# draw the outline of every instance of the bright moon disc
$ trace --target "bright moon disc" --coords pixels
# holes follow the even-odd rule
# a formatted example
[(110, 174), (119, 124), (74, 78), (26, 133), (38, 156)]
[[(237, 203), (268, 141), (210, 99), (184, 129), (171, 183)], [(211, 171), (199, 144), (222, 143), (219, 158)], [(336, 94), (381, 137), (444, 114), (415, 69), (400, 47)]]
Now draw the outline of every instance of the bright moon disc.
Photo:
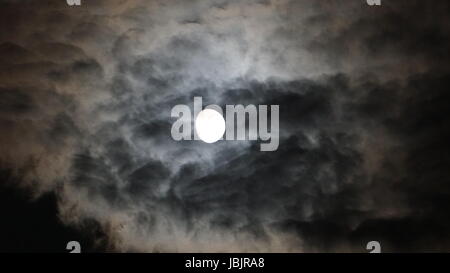
[(195, 129), (199, 138), (203, 141), (207, 143), (213, 143), (221, 139), (225, 131), (225, 121), (222, 115), (218, 112), (214, 110), (210, 109), (205, 109), (199, 113), (195, 121)]

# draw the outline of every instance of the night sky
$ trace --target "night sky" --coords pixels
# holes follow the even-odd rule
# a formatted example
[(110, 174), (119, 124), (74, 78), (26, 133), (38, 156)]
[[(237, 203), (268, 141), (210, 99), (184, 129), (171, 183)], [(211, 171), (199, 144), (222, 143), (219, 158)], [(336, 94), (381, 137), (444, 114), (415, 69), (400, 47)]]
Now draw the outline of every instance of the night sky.
[[(0, 252), (66, 252), (67, 241), (79, 241), (84, 252), (364, 252), (368, 241), (379, 241), (384, 252), (421, 252), (450, 251), (450, 47), (450, 0), (382, 0), (382, 6), (368, 6), (365, 0), (193, 0), (82, 0), (82, 6), (68, 6), (65, 0), (0, 0)], [(260, 152), (261, 141), (220, 141), (211, 145), (200, 141), (175, 141), (170, 134), (172, 125), (171, 108), (178, 104), (192, 105), (195, 96), (202, 96), (204, 105), (280, 105), (279, 149), (271, 152)]]

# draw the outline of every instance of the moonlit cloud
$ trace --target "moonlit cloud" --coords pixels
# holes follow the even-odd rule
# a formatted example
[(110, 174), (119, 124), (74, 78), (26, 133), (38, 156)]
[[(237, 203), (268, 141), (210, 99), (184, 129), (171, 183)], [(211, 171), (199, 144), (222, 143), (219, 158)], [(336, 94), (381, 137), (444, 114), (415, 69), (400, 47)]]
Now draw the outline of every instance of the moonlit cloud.
[[(34, 200), (49, 192), (57, 196), (59, 218), (68, 226), (84, 231), (94, 221), (106, 236), (108, 251), (214, 252), (280, 252), (365, 251), (365, 242), (379, 240), (389, 251), (447, 250), (450, 240), (447, 217), (449, 208), (448, 153), (445, 149), (449, 133), (448, 119), (449, 53), (448, 1), (383, 1), (383, 7), (369, 7), (362, 1), (296, 1), (280, 0), (222, 1), (156, 1), (132, 0), (84, 1), (81, 7), (68, 7), (64, 1), (0, 1), (0, 161), (2, 170), (9, 170), (18, 181), (15, 186), (32, 191)], [(192, 105), (194, 96), (202, 96), (204, 105), (249, 104), (280, 105), (280, 145), (276, 152), (260, 152), (259, 142), (220, 141), (212, 145), (196, 141), (174, 141), (169, 133), (174, 120), (169, 113), (176, 104)]]

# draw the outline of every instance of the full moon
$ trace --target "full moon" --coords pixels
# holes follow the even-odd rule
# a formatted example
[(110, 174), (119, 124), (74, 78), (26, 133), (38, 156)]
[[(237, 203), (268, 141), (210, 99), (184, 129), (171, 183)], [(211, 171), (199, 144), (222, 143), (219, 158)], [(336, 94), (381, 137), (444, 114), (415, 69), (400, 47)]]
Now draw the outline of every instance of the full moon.
[(207, 143), (213, 143), (221, 139), (225, 131), (225, 121), (222, 115), (218, 112), (212, 109), (205, 109), (199, 113), (195, 121), (195, 129), (198, 137), (203, 141)]

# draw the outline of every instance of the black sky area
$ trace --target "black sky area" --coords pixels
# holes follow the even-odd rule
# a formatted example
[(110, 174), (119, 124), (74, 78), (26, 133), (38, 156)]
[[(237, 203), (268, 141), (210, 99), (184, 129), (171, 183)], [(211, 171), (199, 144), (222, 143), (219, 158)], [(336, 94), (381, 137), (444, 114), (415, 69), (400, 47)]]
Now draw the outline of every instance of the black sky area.
[(30, 194), (26, 190), (13, 188), (13, 185), (18, 183), (7, 169), (0, 170), (0, 178), (2, 182), (0, 189), (0, 214), (7, 220), (0, 223), (0, 239), (1, 245), (0, 252), (17, 253), (33, 253), (37, 252), (52, 253), (66, 253), (71, 250), (66, 250), (67, 243), (71, 241), (78, 241), (83, 246), (82, 252), (104, 252), (108, 250), (107, 246), (98, 239), (105, 236), (101, 231), (99, 226), (94, 222), (87, 223), (84, 232), (66, 225), (58, 218), (56, 194), (52, 193), (47, 193), (41, 196), (36, 200), (30, 201)]

